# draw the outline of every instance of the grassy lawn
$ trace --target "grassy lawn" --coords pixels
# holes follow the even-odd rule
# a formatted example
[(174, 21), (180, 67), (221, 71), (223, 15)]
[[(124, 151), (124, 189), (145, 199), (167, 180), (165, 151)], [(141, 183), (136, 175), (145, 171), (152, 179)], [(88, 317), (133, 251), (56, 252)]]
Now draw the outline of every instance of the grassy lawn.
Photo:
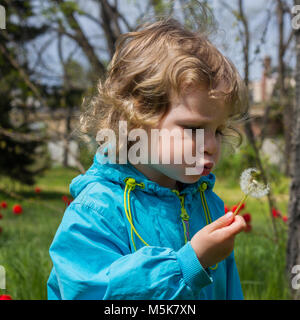
[[(61, 220), (66, 206), (61, 199), (63, 195), (69, 196), (69, 182), (80, 173), (72, 169), (52, 168), (37, 183), (43, 192), (36, 194), (33, 187), (15, 186), (16, 194), (22, 196), (25, 200), (15, 199), (0, 191), (0, 202), (5, 200), (8, 204), (7, 210), (1, 210), (3, 217), (0, 223), (3, 230), (0, 234), (0, 264), (6, 268), (6, 290), (0, 290), (0, 294), (9, 294), (15, 299), (47, 299), (46, 284), (52, 266), (48, 251), (54, 235)], [(252, 217), (252, 232), (239, 234), (236, 238), (235, 251), (236, 260), (242, 284), (245, 299), (289, 299), (288, 285), (285, 276), (285, 262), (286, 224), (277, 218), (276, 223), (281, 239), (276, 245), (272, 240), (272, 224), (267, 212), (267, 203), (265, 198), (260, 200), (249, 198), (243, 213), (250, 212)], [(231, 206), (237, 203), (242, 195), (238, 184), (234, 185), (228, 183), (217, 178), (215, 192), (224, 200), (225, 204)], [(288, 179), (283, 179), (274, 190), (278, 208), (284, 215), (287, 211), (288, 191)], [(12, 214), (12, 206), (17, 203), (21, 204), (23, 208), (23, 214), (18, 216)], [(9, 182), (1, 180), (0, 187), (9, 190)]]
[[(44, 177), (40, 178), (37, 184), (43, 191), (38, 195), (34, 192), (34, 188), (17, 186), (17, 193), (26, 198), (26, 201), (18, 200), (11, 198), (0, 192), (0, 201), (5, 200), (8, 204), (8, 208), (2, 211), (3, 218), (0, 223), (3, 229), (0, 235), (0, 265), (4, 266), (6, 270), (6, 291), (0, 289), (0, 293), (6, 293), (11, 295), (15, 299), (47, 299), (46, 284), (52, 265), (49, 255), (48, 250), (63, 215), (65, 209), (65, 205), (62, 199), (63, 194), (69, 196), (69, 184), (74, 177), (78, 175), (77, 171), (69, 169), (56, 168), (46, 172)], [(19, 216), (13, 215), (11, 207), (16, 203), (20, 204), (23, 208), (23, 214)]]

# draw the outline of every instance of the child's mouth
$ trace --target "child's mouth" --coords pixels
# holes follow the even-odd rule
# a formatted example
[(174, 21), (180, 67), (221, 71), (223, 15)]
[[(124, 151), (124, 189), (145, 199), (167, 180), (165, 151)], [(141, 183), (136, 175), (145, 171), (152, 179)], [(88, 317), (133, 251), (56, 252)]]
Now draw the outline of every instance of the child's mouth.
[(204, 167), (203, 170), (202, 175), (208, 175), (210, 173), (211, 169), (206, 167)]
[(203, 166), (204, 167), (199, 166), (194, 167), (194, 171), (195, 169), (198, 173), (199, 174), (204, 175), (208, 175), (211, 171), (214, 165), (212, 164), (214, 163), (208, 163)]
[(202, 175), (208, 175), (211, 171), (213, 167), (213, 164), (211, 163), (209, 163), (205, 165), (204, 166), (203, 170)]

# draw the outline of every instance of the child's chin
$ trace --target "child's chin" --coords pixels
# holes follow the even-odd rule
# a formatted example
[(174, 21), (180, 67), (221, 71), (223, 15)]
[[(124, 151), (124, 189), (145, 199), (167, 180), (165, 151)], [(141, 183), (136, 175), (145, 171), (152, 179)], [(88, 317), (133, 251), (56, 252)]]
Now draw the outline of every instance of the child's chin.
[(200, 174), (196, 174), (198, 175), (183, 175), (185, 176), (181, 177), (180, 182), (190, 184), (197, 182), (201, 177), (202, 175)]

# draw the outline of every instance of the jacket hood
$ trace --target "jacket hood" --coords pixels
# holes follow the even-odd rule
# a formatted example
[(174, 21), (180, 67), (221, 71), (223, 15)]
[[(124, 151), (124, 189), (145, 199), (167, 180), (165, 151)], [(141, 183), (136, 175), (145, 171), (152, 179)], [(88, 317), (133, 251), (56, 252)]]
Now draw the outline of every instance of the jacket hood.
[[(73, 198), (76, 198), (79, 193), (90, 183), (104, 181), (102, 180), (109, 181), (122, 185), (125, 189), (125, 179), (130, 177), (135, 179), (137, 183), (144, 183), (145, 187), (143, 189), (144, 192), (159, 194), (160, 196), (165, 195), (173, 195), (172, 189), (162, 186), (151, 180), (138, 170), (131, 164), (129, 162), (125, 164), (116, 164), (109, 162), (108, 157), (99, 152), (96, 152), (92, 166), (88, 169), (86, 173), (80, 175), (73, 179), (70, 185), (70, 192)], [(213, 189), (215, 182), (215, 176), (213, 173), (209, 173), (209, 175), (201, 177), (197, 182), (190, 184), (182, 183), (182, 187), (181, 194), (187, 194), (189, 193), (193, 194), (198, 191), (200, 184), (205, 181), (207, 184), (207, 189)]]

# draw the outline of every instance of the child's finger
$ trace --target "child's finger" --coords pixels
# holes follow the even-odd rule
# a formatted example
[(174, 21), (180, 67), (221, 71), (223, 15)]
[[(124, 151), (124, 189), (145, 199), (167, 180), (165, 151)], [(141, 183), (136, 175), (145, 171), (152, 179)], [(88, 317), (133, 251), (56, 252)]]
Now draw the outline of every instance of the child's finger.
[(233, 236), (244, 230), (246, 227), (247, 226), (245, 221), (243, 217), (237, 215), (234, 217), (234, 221), (229, 225), (225, 226), (222, 230), (224, 232), (229, 236), (227, 237)]
[(233, 214), (231, 211), (222, 216), (221, 217), (210, 224), (208, 225), (211, 232), (212, 231), (225, 227), (233, 221)]

